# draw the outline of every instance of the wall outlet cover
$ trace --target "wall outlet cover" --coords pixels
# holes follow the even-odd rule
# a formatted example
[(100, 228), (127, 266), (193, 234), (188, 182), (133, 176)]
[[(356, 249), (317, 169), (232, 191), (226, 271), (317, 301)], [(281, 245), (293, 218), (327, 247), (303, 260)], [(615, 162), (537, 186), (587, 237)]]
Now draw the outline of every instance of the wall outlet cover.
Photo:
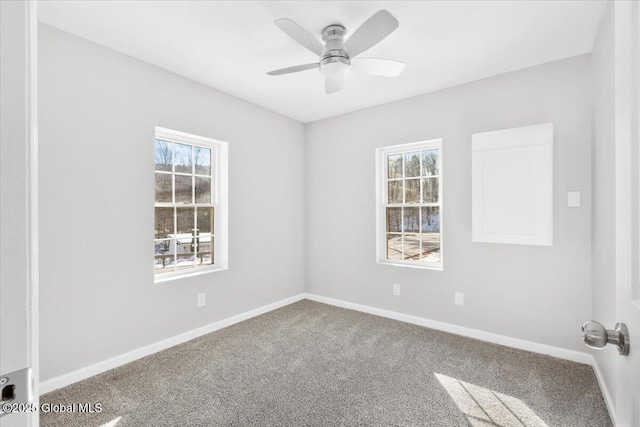
[(393, 295), (400, 295), (400, 284), (393, 284)]
[(461, 306), (465, 305), (464, 304), (464, 294), (460, 292), (455, 292), (455, 304)]
[(206, 305), (206, 297), (205, 293), (199, 293), (197, 297), (197, 307), (202, 307)]

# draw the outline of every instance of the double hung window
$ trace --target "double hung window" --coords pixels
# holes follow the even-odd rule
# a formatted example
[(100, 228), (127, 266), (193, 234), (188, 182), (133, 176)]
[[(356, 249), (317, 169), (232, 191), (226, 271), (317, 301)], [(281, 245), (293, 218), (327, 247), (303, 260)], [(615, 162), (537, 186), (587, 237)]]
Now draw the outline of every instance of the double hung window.
[(441, 237), (442, 213), (441, 140), (400, 145), (381, 148), (376, 151), (378, 174), (377, 190), (378, 204), (378, 262), (383, 263), (408, 265), (437, 268), (442, 268), (442, 241)]
[(201, 271), (226, 268), (226, 229), (227, 143), (156, 127), (155, 151), (155, 238), (154, 269), (156, 280), (169, 277), (175, 277)]

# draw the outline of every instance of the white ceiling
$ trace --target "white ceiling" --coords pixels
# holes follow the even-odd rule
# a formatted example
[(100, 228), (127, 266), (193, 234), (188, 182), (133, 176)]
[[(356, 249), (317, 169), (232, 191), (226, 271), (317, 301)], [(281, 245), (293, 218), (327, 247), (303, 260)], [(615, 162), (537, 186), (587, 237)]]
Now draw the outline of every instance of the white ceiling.
[[(303, 122), (309, 122), (518, 69), (590, 52), (605, 8), (605, 1), (476, 1), (40, 1), (39, 7), (40, 20), (48, 24)], [(320, 31), (329, 24), (339, 23), (347, 27), (348, 35), (379, 9), (387, 9), (400, 21), (399, 29), (361, 56), (395, 59), (406, 63), (406, 70), (397, 78), (374, 77), (353, 72), (348, 77), (343, 91), (330, 95), (324, 94), (324, 79), (317, 70), (276, 77), (264, 75), (270, 70), (317, 61), (317, 57), (292, 40), (273, 24), (274, 19), (285, 17), (293, 19), (320, 39)]]

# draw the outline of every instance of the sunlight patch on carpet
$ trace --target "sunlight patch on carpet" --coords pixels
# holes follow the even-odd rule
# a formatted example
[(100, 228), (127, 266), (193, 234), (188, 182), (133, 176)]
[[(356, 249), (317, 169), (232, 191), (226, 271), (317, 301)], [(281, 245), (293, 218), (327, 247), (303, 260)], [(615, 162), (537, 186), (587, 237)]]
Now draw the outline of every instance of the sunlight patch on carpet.
[(123, 417), (118, 417), (106, 423), (101, 425), (100, 427), (115, 427), (121, 419)]
[(524, 403), (518, 399), (489, 389), (440, 374), (435, 373), (436, 377), (455, 402), (458, 407), (473, 427), (487, 427), (491, 426), (508, 427), (548, 427), (546, 423), (541, 419)]

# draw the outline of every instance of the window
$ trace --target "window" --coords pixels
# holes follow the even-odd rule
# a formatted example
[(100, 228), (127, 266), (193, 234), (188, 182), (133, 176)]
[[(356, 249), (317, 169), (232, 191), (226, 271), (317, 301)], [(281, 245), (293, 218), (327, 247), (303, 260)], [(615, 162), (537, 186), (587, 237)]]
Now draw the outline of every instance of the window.
[(154, 269), (156, 281), (196, 274), (201, 272), (227, 269), (227, 143), (157, 127), (155, 142), (155, 239)]
[(428, 268), (442, 268), (442, 244), (441, 240), (442, 218), (441, 139), (425, 142), (406, 144), (380, 148), (376, 150), (377, 172), (377, 197), (378, 203), (377, 220), (377, 250), (378, 262), (383, 263), (413, 266)]

